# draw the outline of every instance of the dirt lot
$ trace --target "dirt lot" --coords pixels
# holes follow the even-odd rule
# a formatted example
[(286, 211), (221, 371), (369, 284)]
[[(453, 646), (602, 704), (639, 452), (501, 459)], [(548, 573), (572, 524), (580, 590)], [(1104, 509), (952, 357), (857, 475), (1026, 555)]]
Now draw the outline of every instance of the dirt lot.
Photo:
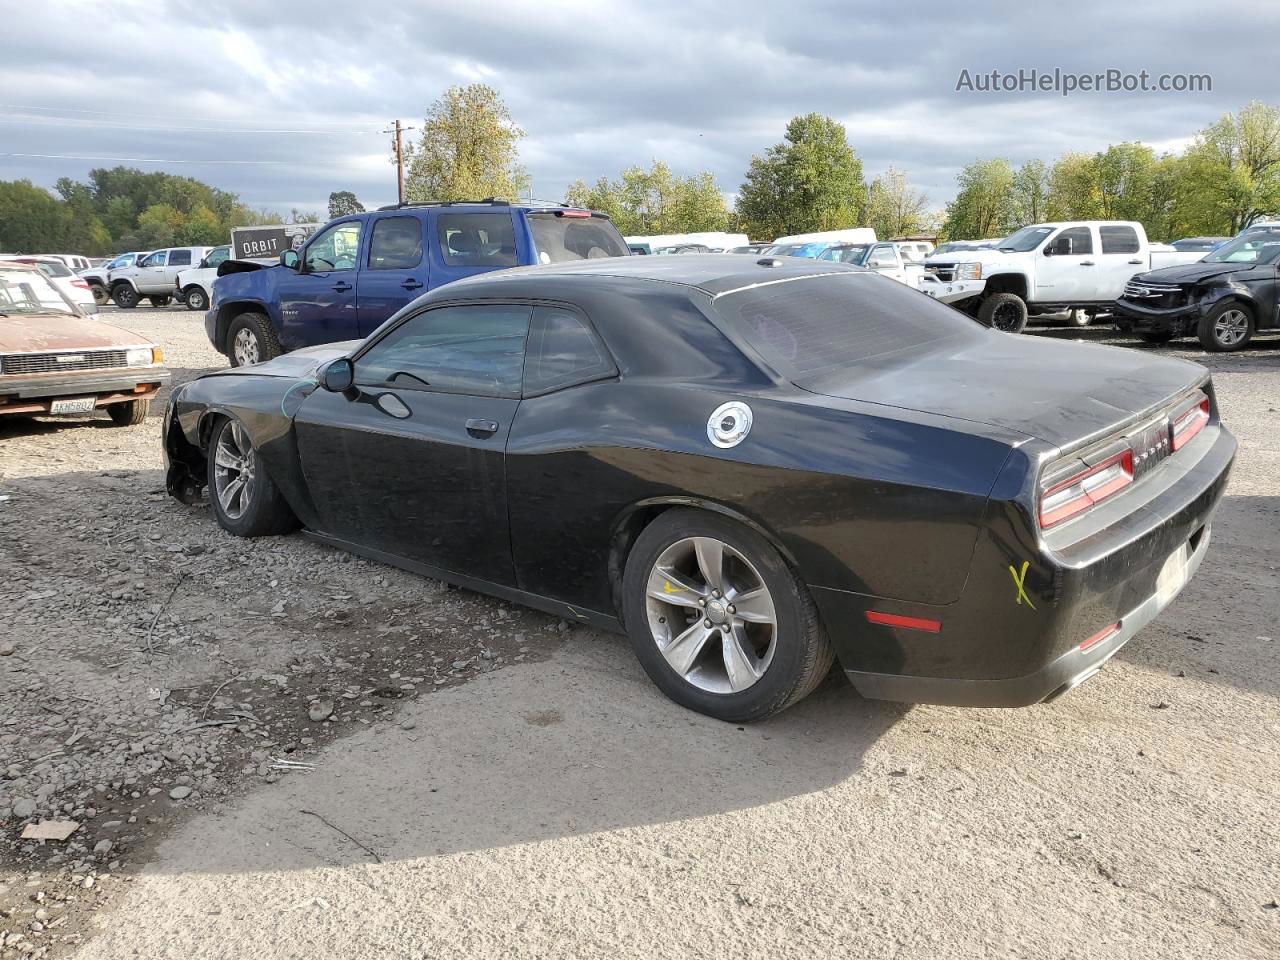
[[(1180, 599), (1097, 678), (1053, 704), (1012, 712), (866, 703), (835, 684), (781, 717), (742, 730), (678, 710), (653, 692), (621, 640), (338, 553), (298, 538), (239, 542), (220, 533), (206, 508), (181, 506), (163, 494), (157, 420), (128, 429), (97, 418), (0, 424), (0, 956), (163, 957), (707, 956), (1060, 957), (1272, 957), (1280, 953), (1280, 876), (1277, 872), (1280, 721), (1280, 578), (1280, 340), (1236, 357), (1207, 357), (1188, 343), (1170, 350), (1212, 366), (1225, 418), (1241, 440), (1240, 457), (1205, 566)], [(143, 309), (107, 313), (163, 343), (179, 382), (223, 361), (208, 346), (196, 313)], [(58, 817), (80, 824), (65, 843), (19, 841), (23, 822)]]

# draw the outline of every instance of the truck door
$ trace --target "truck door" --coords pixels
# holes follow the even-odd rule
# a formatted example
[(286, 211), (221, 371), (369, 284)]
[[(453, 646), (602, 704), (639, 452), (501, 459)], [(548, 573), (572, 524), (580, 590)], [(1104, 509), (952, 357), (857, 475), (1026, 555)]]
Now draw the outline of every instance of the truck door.
[(426, 291), (429, 277), (429, 262), (424, 256), (423, 213), (407, 213), (381, 216), (371, 221), (367, 256), (361, 266), (357, 281), (357, 319), (359, 336), (366, 337), (400, 309)]
[(452, 281), (476, 274), (518, 265), (521, 261), (516, 247), (516, 234), (512, 210), (500, 209), (479, 211), (431, 210), (429, 219), (430, 285), (432, 289)]
[(144, 295), (156, 294), (169, 292), (169, 288), (166, 283), (165, 272), (166, 259), (171, 251), (165, 250), (158, 250), (140, 260), (132, 272), (134, 283), (139, 292)]
[(281, 267), (275, 275), (279, 308), (281, 341), (286, 350), (358, 338), (355, 289), (364, 223), (359, 218), (336, 222), (314, 236), (301, 253), (301, 262), (297, 271)]
[(1135, 275), (1150, 269), (1150, 256), (1143, 256), (1142, 245), (1135, 228), (1124, 224), (1099, 226), (1101, 254), (1097, 257), (1099, 274), (1097, 286), (1098, 299), (1113, 300), (1120, 297), (1128, 281)]
[(190, 269), (193, 265), (193, 251), (188, 248), (170, 250), (167, 263), (163, 273), (166, 281), (166, 288), (165, 293), (173, 294), (178, 274), (183, 271)]
[(1041, 303), (1076, 303), (1101, 299), (1092, 292), (1098, 280), (1098, 266), (1092, 230), (1087, 225), (1062, 229), (1044, 244), (1037, 255), (1034, 271), (1032, 302)]

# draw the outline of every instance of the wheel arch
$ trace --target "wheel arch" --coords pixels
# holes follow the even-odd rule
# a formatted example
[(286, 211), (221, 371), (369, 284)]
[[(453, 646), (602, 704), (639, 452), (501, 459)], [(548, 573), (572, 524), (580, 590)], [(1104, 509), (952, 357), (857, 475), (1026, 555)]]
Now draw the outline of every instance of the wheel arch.
[(1017, 273), (997, 273), (988, 278), (983, 293), (983, 298), (1000, 293), (1011, 293), (1020, 297), (1025, 301), (1027, 297), (1029, 288), (1027, 277), (1023, 274)]
[(215, 333), (216, 341), (224, 347), (227, 334), (231, 325), (237, 317), (245, 313), (260, 313), (267, 317), (268, 322), (275, 328), (275, 322), (269, 310), (262, 301), (248, 299), (240, 299), (219, 305)]
[(799, 565), (794, 555), (771, 529), (737, 508), (706, 497), (665, 495), (647, 498), (635, 502), (619, 513), (610, 529), (608, 553), (608, 571), (612, 601), (620, 622), (625, 626), (625, 614), (622, 590), (626, 564), (634, 545), (644, 530), (661, 515), (673, 509), (697, 509), (706, 511), (740, 523), (762, 537), (777, 551), (787, 565), (799, 576)]

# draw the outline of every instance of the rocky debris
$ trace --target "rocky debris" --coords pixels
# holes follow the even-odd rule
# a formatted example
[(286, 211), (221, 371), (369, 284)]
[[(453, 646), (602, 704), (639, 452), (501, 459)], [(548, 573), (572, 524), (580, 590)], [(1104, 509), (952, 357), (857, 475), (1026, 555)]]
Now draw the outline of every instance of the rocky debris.
[(170, 799), (177, 801), (183, 800), (189, 797), (192, 793), (191, 787), (183, 785), (179, 785), (170, 789), (169, 794)]
[(310, 704), (308, 711), (308, 716), (311, 721), (315, 723), (319, 723), (328, 720), (332, 715), (334, 711), (334, 701), (325, 699), (315, 701)]

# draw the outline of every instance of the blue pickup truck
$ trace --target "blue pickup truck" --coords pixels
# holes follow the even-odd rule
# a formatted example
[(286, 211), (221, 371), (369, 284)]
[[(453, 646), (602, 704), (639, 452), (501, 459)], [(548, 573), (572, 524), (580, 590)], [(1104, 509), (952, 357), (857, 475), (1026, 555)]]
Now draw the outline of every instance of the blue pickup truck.
[(579, 209), (482, 201), (472, 202), (405, 204), (335, 219), (314, 234), (300, 250), (283, 251), (277, 264), (229, 260), (220, 265), (205, 323), (210, 342), (236, 366), (259, 362), (302, 347), (365, 337), (404, 306), (432, 288), (475, 274), (516, 266), (631, 254), (624, 240), (607, 215)]

